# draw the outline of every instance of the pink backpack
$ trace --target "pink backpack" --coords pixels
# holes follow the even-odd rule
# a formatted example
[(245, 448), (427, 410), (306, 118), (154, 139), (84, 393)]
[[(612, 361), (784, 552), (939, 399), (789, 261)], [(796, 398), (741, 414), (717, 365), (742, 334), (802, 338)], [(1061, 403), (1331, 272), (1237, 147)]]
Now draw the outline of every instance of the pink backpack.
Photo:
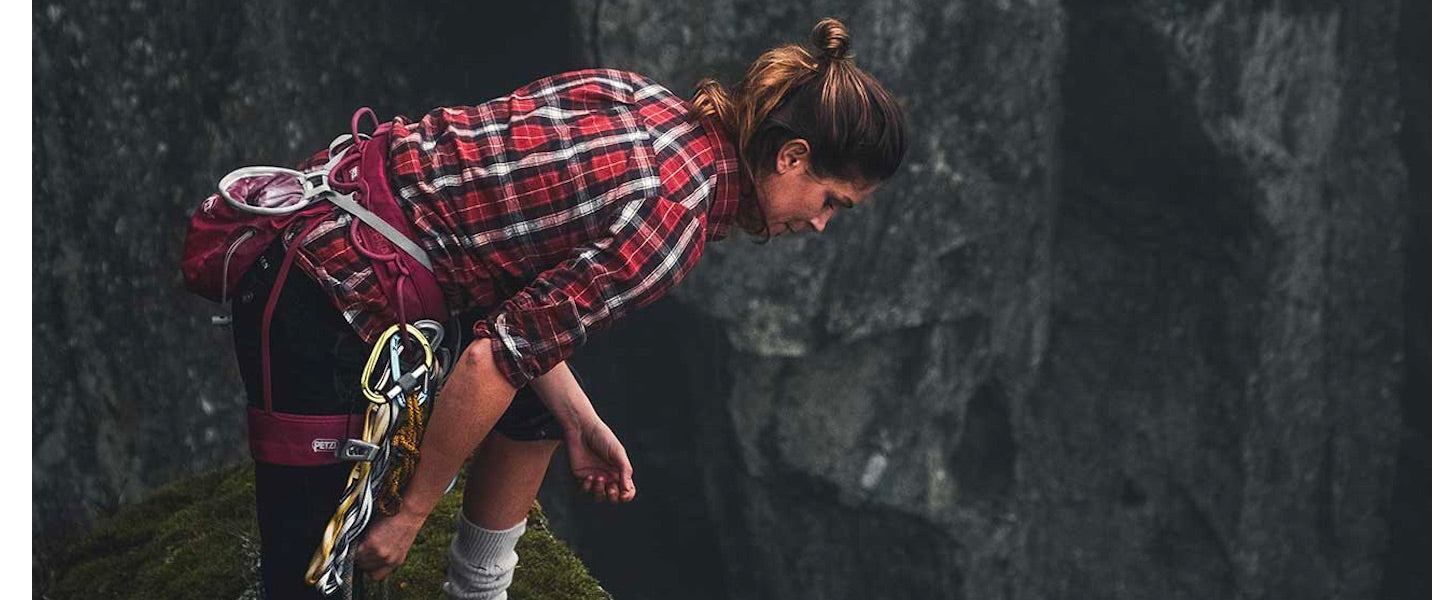
[[(183, 250), (181, 268), (186, 289), (210, 300), (225, 304), (229, 299), (229, 291), (235, 290), (243, 274), (286, 228), (295, 222), (330, 212), (329, 203), (319, 202), (300, 210), (286, 214), (270, 215), (247, 212), (225, 199), (221, 192), (207, 197), (192, 216)], [(289, 173), (281, 172), (268, 177), (249, 177), (241, 179), (229, 187), (228, 193), (246, 203), (262, 205), (285, 202), (287, 198), (300, 198), (303, 192), (301, 183)]]
[[(391, 310), (401, 323), (425, 318), (445, 322), (449, 314), (427, 256), (405, 232), (413, 233), (387, 182), (387, 162), (392, 123), (379, 124), (371, 137), (359, 134), (358, 123), (364, 115), (372, 116), (371, 109), (361, 108), (353, 115), (351, 136), (342, 136), (333, 143), (328, 163), (322, 171), (309, 173), (273, 167), (248, 167), (234, 171), (219, 183), (219, 192), (207, 198), (193, 215), (184, 246), (181, 266), (186, 289), (211, 300), (226, 303), (245, 272), (285, 230), (296, 227), (264, 310), (262, 325), (262, 369), (264, 408), (249, 408), (250, 444), (255, 461), (301, 467), (339, 462), (333, 453), (338, 440), (360, 437), (361, 421), (348, 415), (306, 416), (272, 411), (270, 327), (277, 300), (302, 240), (337, 206), (355, 216), (349, 234), (357, 250), (372, 261), (373, 270), (388, 297)], [(229, 324), (229, 317), (213, 317), (214, 324)]]

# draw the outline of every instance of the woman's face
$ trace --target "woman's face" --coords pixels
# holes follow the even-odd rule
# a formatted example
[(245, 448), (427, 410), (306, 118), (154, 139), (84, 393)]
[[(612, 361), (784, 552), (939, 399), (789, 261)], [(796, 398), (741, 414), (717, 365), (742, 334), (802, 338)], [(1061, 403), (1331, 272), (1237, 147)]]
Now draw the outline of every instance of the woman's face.
[(778, 152), (774, 170), (766, 174), (756, 185), (756, 194), (767, 222), (771, 236), (808, 231), (823, 232), (828, 221), (839, 211), (859, 206), (876, 189), (877, 184), (859, 180), (854, 182), (814, 176), (810, 172), (810, 148), (804, 139), (794, 139), (784, 144)]

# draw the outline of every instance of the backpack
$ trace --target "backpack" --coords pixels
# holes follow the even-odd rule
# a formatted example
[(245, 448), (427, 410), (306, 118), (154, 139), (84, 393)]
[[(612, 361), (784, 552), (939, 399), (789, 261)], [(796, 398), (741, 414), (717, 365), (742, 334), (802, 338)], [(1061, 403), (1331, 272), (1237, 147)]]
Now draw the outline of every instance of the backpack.
[[(407, 233), (414, 233), (391, 192), (386, 175), (387, 155), (392, 123), (379, 124), (371, 137), (357, 132), (360, 118), (373, 112), (363, 107), (353, 117), (353, 134), (340, 136), (330, 146), (328, 163), (318, 170), (305, 173), (277, 167), (245, 167), (231, 172), (218, 183), (218, 192), (206, 198), (192, 215), (183, 249), (181, 269), (186, 290), (224, 305), (246, 271), (282, 233), (297, 225), (292, 240), (300, 240), (335, 207), (343, 208), (368, 227), (353, 227), (352, 240), (362, 254), (370, 259), (383, 290), (389, 295), (390, 308), (401, 321), (422, 318), (445, 319), (448, 314), (428, 256)], [(391, 245), (396, 251), (378, 250)]]
[[(298, 466), (336, 463), (339, 458), (316, 441), (358, 438), (361, 424), (347, 415), (291, 415), (273, 411), (269, 352), (271, 317), (295, 256), (309, 232), (340, 206), (357, 219), (349, 234), (354, 245), (370, 261), (395, 317), (402, 323), (424, 319), (448, 322), (448, 311), (427, 255), (404, 231), (413, 231), (392, 193), (385, 174), (392, 123), (379, 124), (370, 137), (358, 132), (359, 118), (373, 113), (364, 107), (354, 114), (352, 134), (340, 136), (329, 146), (329, 159), (324, 167), (307, 173), (276, 167), (245, 167), (231, 172), (218, 183), (218, 192), (208, 197), (192, 215), (183, 251), (181, 268), (186, 289), (205, 298), (225, 304), (247, 270), (281, 234), (288, 234), (287, 250), (268, 299), (262, 322), (262, 409), (248, 407), (249, 439), (253, 458), (260, 462)], [(229, 325), (230, 316), (215, 316), (213, 324)]]
[(288, 213), (272, 214), (249, 212), (226, 197), (230, 196), (249, 206), (278, 206), (297, 202), (303, 195), (302, 174), (292, 170), (276, 169), (270, 173), (255, 171), (256, 176), (240, 176), (236, 170), (218, 186), (223, 190), (206, 198), (192, 215), (183, 249), (181, 267), (185, 289), (213, 301), (225, 304), (229, 299), (228, 291), (235, 289), (244, 273), (285, 229), (297, 222), (328, 212), (331, 207), (324, 201)]

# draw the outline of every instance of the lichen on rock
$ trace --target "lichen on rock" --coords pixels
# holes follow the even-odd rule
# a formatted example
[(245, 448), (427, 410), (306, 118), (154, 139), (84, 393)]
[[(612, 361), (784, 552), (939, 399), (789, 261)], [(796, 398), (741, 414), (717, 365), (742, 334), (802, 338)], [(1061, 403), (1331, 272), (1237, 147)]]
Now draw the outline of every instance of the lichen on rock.
[[(128, 506), (58, 553), (51, 581), (37, 581), (37, 596), (58, 600), (73, 598), (259, 598), (259, 540), (256, 523), (253, 470), (246, 464), (222, 468), (172, 483), (143, 502)], [(527, 531), (516, 547), (521, 559), (509, 591), (509, 597), (519, 600), (583, 599), (606, 600), (610, 597), (563, 541), (554, 537), (537, 503), (529, 513)], [(446, 568), (448, 547), (461, 504), (461, 490), (447, 494), (432, 513), (410, 552), (408, 561), (387, 579), (368, 588), (368, 597), (402, 599), (439, 597)]]

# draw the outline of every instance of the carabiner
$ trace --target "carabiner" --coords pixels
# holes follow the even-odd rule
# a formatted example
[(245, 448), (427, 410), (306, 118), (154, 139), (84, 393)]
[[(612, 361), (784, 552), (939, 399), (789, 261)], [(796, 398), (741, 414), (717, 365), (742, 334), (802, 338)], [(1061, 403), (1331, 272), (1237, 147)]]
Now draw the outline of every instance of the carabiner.
[[(377, 391), (373, 387), (374, 373), (378, 366), (384, 347), (393, 347), (395, 338), (400, 349), (405, 335), (410, 336), (418, 341), (423, 351), (422, 362), (413, 371), (420, 369), (431, 370), (435, 364), (435, 358), (429, 341), (422, 331), (411, 325), (392, 325), (379, 337), (363, 370), (361, 377), (361, 387), (364, 395), (371, 403), (386, 405), (392, 401), (388, 396), (378, 392), (389, 390), (393, 385), (380, 384)], [(384, 374), (395, 383), (399, 383), (409, 375), (402, 372), (401, 359), (395, 365), (390, 364), (391, 371)]]

